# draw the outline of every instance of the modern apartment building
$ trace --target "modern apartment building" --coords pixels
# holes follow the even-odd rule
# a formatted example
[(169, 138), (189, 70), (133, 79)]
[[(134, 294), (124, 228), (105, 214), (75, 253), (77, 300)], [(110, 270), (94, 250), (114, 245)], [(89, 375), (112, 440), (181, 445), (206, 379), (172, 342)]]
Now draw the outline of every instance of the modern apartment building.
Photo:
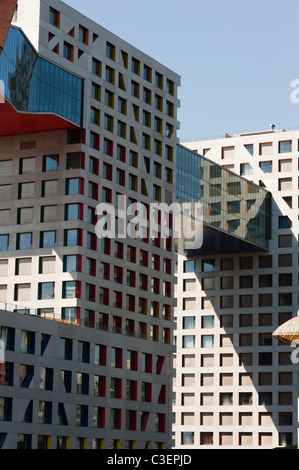
[(272, 448), (297, 444), (298, 413), (297, 409), (298, 389), (298, 365), (291, 362), (291, 348), (272, 336), (276, 329), (298, 314), (298, 224), (299, 131), (276, 130), (272, 125), (269, 130), (232, 136), (206, 141), (189, 142), (179, 147), (177, 158), (177, 195), (182, 200), (202, 200), (204, 205), (204, 242), (201, 250), (178, 255), (178, 259), (175, 316), (177, 324), (176, 339), (177, 352), (175, 360), (176, 375), (174, 388), (175, 394), (173, 435), (176, 448)]
[[(180, 81), (178, 75), (59, 0), (19, 0), (0, 60), (0, 79), (5, 93), (0, 108), (0, 298), (2, 311), (12, 312), (0, 314), (3, 339), (9, 326), (21, 332), (27, 319), (32, 333), (43, 322), (43, 332), (58, 342), (58, 336), (71, 339), (73, 334), (90, 336), (90, 352), (98, 345), (104, 350), (105, 366), (100, 372), (73, 371), (71, 392), (73, 405), (84, 406), (84, 420), (73, 421), (74, 409), (65, 410), (65, 419), (80, 427), (79, 440), (68, 439), (70, 430), (56, 431), (61, 415), (56, 400), (57, 392), (65, 393), (66, 382), (60, 380), (60, 370), (54, 373), (53, 394), (44, 399), (45, 390), (37, 390), (31, 398), (24, 395), (24, 406), (31, 406), (25, 432), (17, 398), (26, 387), (19, 387), (19, 367), (36, 364), (26, 357), (16, 359), (11, 387), (1, 384), (2, 409), (0, 427), (2, 449), (16, 447), (20, 434), (24, 446), (38, 447), (39, 436), (52, 436), (51, 447), (63, 442), (70, 446), (113, 448), (161, 448), (170, 446), (172, 346), (175, 248), (172, 238), (128, 237), (98, 238), (94, 230), (98, 221), (96, 207), (102, 201), (126, 212), (121, 196), (126, 196), (127, 207), (137, 201), (144, 204), (149, 219), (149, 205), (153, 202), (172, 203), (175, 199), (175, 179), (178, 88)], [(93, 399), (83, 403), (76, 390), (82, 390), (82, 373), (87, 374), (89, 395), (93, 395), (93, 378), (98, 375), (106, 377), (97, 405)], [(40, 419), (41, 409), (36, 401), (50, 403), (51, 416), (46, 433), (42, 431)], [(93, 421), (93, 406), (103, 407), (101, 420)], [(124, 229), (121, 218), (116, 218), (117, 235)], [(15, 342), (15, 351), (24, 354), (20, 344)], [(55, 326), (48, 319), (58, 320), (61, 324)], [(46, 319), (31, 319), (32, 314)], [(91, 352), (90, 364), (96, 360)]]

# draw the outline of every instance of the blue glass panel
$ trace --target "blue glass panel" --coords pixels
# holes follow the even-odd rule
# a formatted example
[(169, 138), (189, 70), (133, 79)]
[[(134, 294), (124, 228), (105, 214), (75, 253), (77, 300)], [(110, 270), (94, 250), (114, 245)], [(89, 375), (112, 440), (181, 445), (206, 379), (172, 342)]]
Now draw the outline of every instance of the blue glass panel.
[(9, 235), (4, 234), (6, 235), (0, 235), (0, 251), (7, 251), (9, 246)]
[(82, 100), (83, 80), (70, 73), (38, 55), (19, 29), (12, 26), (9, 31), (3, 52), (0, 59), (0, 78), (4, 83), (5, 94), (7, 98), (18, 111), (29, 112), (54, 113), (63, 117), (81, 126), (82, 116)]
[(206, 226), (214, 227), (238, 237), (260, 247), (267, 248), (271, 232), (271, 194), (267, 191), (200, 155), (180, 145), (177, 145), (176, 174), (177, 197), (180, 203), (201, 201), (203, 209), (203, 221)]

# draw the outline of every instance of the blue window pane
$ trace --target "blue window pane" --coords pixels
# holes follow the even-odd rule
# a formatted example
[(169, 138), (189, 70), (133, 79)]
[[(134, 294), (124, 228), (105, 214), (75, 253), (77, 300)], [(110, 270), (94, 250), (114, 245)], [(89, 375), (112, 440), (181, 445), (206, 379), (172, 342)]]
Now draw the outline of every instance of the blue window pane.
[(77, 294), (77, 281), (65, 281), (63, 284), (63, 298), (75, 298)]
[(69, 229), (65, 231), (65, 246), (76, 246), (78, 243), (78, 230), (76, 229)]
[(187, 273), (194, 272), (196, 267), (196, 261), (194, 260), (186, 260), (188, 261), (184, 261), (184, 273)]
[(9, 235), (0, 235), (0, 251), (7, 251), (9, 248)]
[(65, 307), (63, 308), (62, 309), (62, 319), (73, 322), (77, 322), (77, 308), (75, 307)]
[(265, 162), (260, 162), (259, 167), (260, 165), (261, 170), (265, 173), (271, 173), (272, 171), (272, 161), (263, 161)]
[(283, 141), (279, 142), (279, 153), (285, 153), (292, 152), (292, 141)]
[(17, 249), (21, 250), (26, 249), (31, 249), (32, 247), (32, 233), (24, 233), (20, 234), (17, 234)]
[(80, 190), (80, 179), (78, 178), (73, 178), (75, 179), (70, 179), (66, 181), (66, 194), (69, 195), (79, 194)]
[(57, 171), (59, 168), (59, 155), (50, 155), (48, 156), (44, 156), (43, 165), (43, 171), (46, 172), (53, 171)]
[[(77, 77), (44, 59), (38, 56), (32, 46), (25, 38), (22, 32), (18, 29), (12, 26), (9, 31), (3, 53), (0, 60), (0, 75), (4, 82), (5, 92), (6, 96), (18, 111), (39, 112), (55, 113), (64, 117), (80, 125), (82, 120), (82, 100), (83, 80)], [(72, 47), (65, 47), (65, 53), (71, 59)], [(22, 83), (22, 93), (17, 92), (19, 82)], [(22, 63), (22, 68), (18, 65)], [(51, 20), (54, 21), (52, 16)]]
[(215, 271), (215, 260), (213, 259), (206, 259), (208, 260), (203, 260), (202, 264), (202, 268), (203, 272), (211, 272)]
[(54, 283), (52, 282), (46, 282), (44, 283), (40, 283), (39, 286), (39, 299), (45, 299), (43, 300), (49, 299), (53, 299), (54, 297)]
[(245, 147), (252, 156), (253, 156), (253, 144), (247, 144), (249, 145), (245, 145)]
[(79, 219), (80, 212), (79, 208), (79, 204), (70, 204), (66, 205), (66, 212), (65, 216), (66, 220), (75, 220)]
[(64, 272), (76, 272), (77, 270), (77, 255), (66, 255), (64, 258)]

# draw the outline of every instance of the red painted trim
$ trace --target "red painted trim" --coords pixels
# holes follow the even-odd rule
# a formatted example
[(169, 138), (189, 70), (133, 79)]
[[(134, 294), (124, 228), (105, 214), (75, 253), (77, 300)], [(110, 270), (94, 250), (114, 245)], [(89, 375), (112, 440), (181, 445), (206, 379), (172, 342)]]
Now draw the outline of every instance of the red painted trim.
[(5, 103), (0, 103), (0, 119), (1, 123), (0, 130), (0, 136), (9, 136), (30, 133), (34, 133), (66, 129), (78, 129), (78, 126), (57, 115), (53, 114), (23, 113), (16, 111), (12, 105), (5, 99)]

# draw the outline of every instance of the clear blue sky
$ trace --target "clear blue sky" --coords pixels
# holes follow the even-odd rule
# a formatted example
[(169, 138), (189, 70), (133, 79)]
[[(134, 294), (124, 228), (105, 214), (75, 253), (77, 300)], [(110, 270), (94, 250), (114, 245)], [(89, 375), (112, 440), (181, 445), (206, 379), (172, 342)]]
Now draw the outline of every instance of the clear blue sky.
[(181, 123), (179, 136), (182, 140), (218, 136), (228, 133), (236, 133), (266, 129), (273, 122), (277, 128), (299, 128), (299, 103), (292, 103), (290, 97), (293, 90), (290, 86), (292, 80), (299, 79), (299, 0), (146, 0), (64, 0), (70, 5), (128, 42), (159, 61), (179, 74), (182, 82), (179, 94), (181, 105), (178, 116)]

